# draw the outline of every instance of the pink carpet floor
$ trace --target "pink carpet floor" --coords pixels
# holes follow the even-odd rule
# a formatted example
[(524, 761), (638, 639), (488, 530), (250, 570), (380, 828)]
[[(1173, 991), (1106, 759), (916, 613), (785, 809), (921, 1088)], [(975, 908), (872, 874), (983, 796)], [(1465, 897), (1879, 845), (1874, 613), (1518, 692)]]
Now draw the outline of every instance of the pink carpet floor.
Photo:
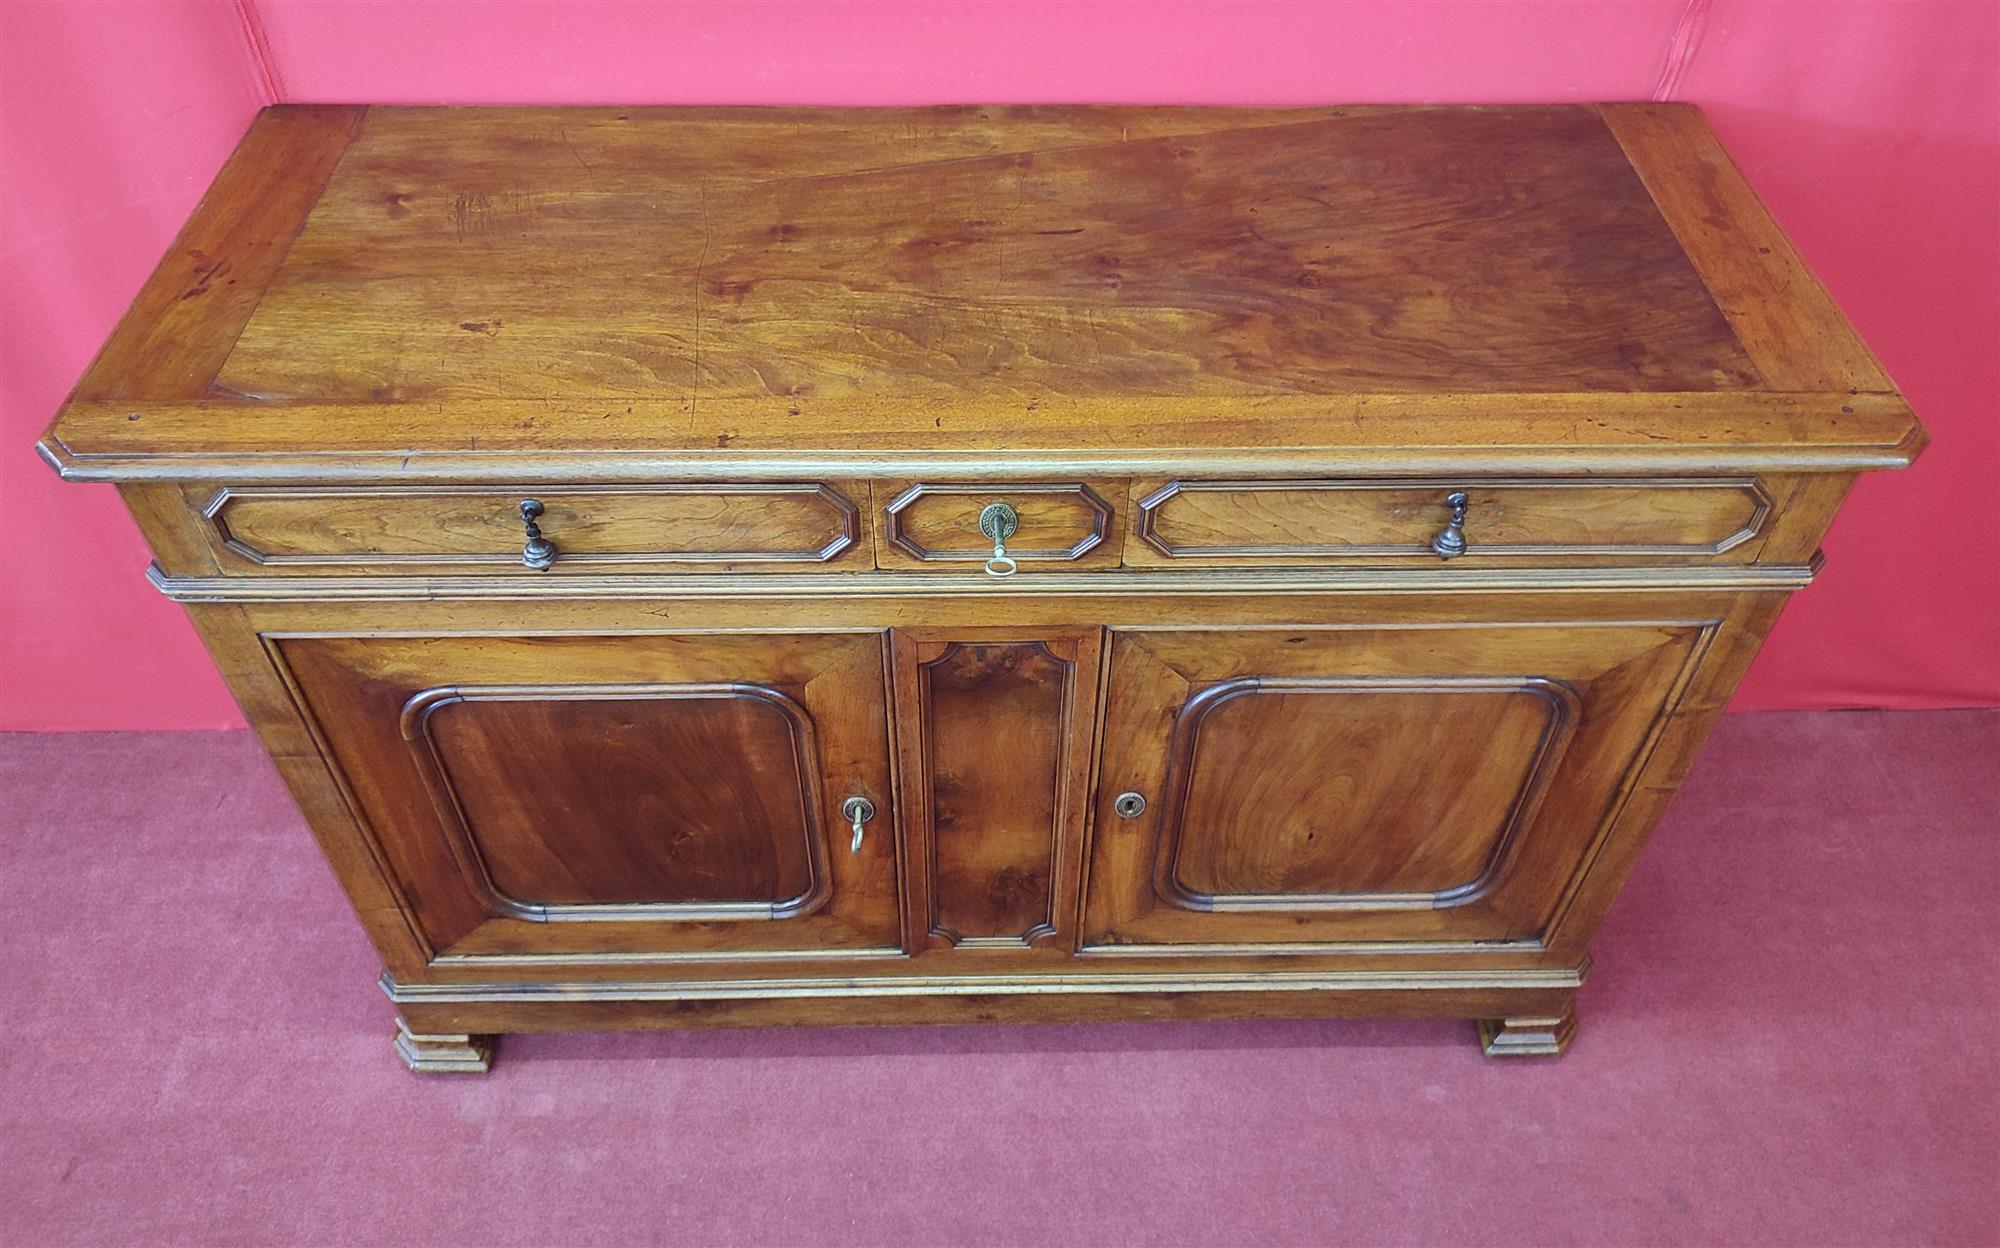
[(1743, 715), (1724, 721), (1603, 932), (1575, 1046), (1557, 1062), (1494, 1063), (1478, 1055), (1468, 1023), (1300, 1022), (513, 1037), (486, 1079), (417, 1079), (394, 1061), (371, 954), (269, 766), (247, 734), (0, 736), (0, 874), (7, 906), (0, 1001), (0, 1244), (1482, 1244), (1992, 1244), (2000, 1241), (2000, 781), (2000, 712)]

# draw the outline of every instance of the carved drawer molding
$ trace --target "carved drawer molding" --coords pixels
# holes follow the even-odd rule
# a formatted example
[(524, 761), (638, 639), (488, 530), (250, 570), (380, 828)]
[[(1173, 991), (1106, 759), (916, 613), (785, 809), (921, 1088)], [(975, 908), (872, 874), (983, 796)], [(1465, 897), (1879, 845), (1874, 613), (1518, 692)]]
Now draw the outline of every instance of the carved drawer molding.
[(1135, 505), (1135, 534), (1145, 547), (1169, 559), (1233, 559), (1247, 562), (1429, 556), (1431, 540), (1451, 515), (1447, 502), (1455, 491), (1469, 495), (1468, 555), (1504, 557), (1618, 556), (1643, 558), (1716, 557), (1739, 547), (1763, 531), (1775, 503), (1757, 478), (1484, 478), (1468, 475), (1422, 479), (1172, 480), (1150, 492)]
[(218, 491), (201, 510), (221, 545), (254, 565), (271, 568), (336, 566), (370, 570), (417, 565), (518, 566), (522, 561), (521, 500), (541, 502), (540, 524), (559, 552), (553, 567), (641, 564), (831, 563), (859, 544), (863, 530), (858, 506), (826, 483), (750, 483), (731, 485), (673, 484), (630, 486), (387, 486), (328, 489), (232, 487)]
[(1021, 528), (1007, 543), (1008, 553), (1024, 561), (1115, 562), (1113, 508), (1089, 483), (927, 482), (911, 484), (897, 492), (883, 508), (883, 537), (888, 547), (909, 561), (920, 563), (983, 561), (993, 553), (993, 544), (978, 528), (978, 515), (989, 503), (1004, 502), (1019, 509)]

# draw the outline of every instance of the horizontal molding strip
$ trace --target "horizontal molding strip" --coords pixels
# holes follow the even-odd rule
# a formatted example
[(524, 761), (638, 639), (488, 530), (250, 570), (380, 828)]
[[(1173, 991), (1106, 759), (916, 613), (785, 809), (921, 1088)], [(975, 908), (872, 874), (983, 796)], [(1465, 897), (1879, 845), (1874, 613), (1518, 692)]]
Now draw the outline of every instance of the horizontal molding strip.
[(1294, 972), (1274, 971), (1210, 973), (1042, 974), (764, 979), (581, 983), (403, 984), (385, 972), (379, 983), (384, 992), (396, 1003), (455, 1003), (553, 1001), (667, 1001), (982, 995), (1072, 995), (1079, 994), (1507, 989), (1561, 989), (1581, 986), (1588, 966), (1531, 970)]
[(234, 484), (395, 484), (416, 482), (562, 485), (727, 482), (957, 476), (992, 481), (1086, 476), (1310, 476), (1389, 477), (1461, 474), (1593, 475), (1848, 472), (1902, 468), (1913, 461), (1922, 444), (1806, 446), (1788, 444), (1540, 447), (1217, 449), (1192, 458), (1188, 452), (967, 451), (714, 454), (695, 452), (531, 452), (232, 455), (189, 454), (77, 455), (45, 438), (36, 450), (66, 480), (80, 482), (212, 482)]
[(1006, 456), (1033, 447), (1112, 453), (1167, 448), (1356, 448), (1541, 446), (1574, 450), (1679, 443), (1712, 451), (1747, 445), (1795, 445), (1804, 450), (1891, 446), (1922, 434), (1904, 398), (1892, 392), (1723, 390), (1711, 391), (1488, 391), (1173, 395), (858, 395), (834, 397), (718, 396), (675, 396), (459, 397), (392, 402), (222, 399), (95, 398), (70, 400), (48, 439), (84, 456), (351, 454), (547, 452), (550, 448), (597, 453), (649, 452), (700, 457), (794, 452), (824, 454), (860, 446), (882, 451), (975, 451)]
[[(1071, 956), (1079, 959), (1183, 962), (1190, 957), (1209, 958), (1218, 956), (1293, 959), (1308, 957), (1450, 956), (1500, 959), (1545, 953), (1548, 947), (1536, 938), (1495, 941), (1375, 941), (1144, 945), (1084, 945)], [(908, 956), (899, 948), (827, 949), (708, 951), (698, 953), (644, 952), (442, 954), (430, 959), (430, 968), (483, 970), (507, 967), (583, 967), (757, 963), (775, 965), (816, 961), (865, 961), (907, 966)]]
[(174, 576), (151, 565), (147, 578), (164, 594), (177, 602), (487, 600), (797, 599), (986, 596), (1303, 595), (1336, 593), (1513, 592), (1540, 590), (1797, 590), (1811, 583), (1820, 563), (1813, 564), (1520, 569), (1398, 568), (1271, 571), (1258, 569), (1106, 570), (1095, 572), (1025, 572), (1003, 581), (968, 571), (948, 574), (831, 572), (817, 574), (564, 576), (350, 577), (291, 576), (243, 577)]

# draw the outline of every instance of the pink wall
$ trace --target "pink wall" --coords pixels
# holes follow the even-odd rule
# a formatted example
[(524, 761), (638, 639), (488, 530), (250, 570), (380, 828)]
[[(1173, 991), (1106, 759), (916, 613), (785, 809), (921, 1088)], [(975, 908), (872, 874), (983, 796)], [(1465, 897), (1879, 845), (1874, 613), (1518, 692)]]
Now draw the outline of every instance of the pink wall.
[(0, 728), (201, 727), (239, 723), (240, 717), (179, 608), (152, 591), (142, 577), (149, 555), (110, 486), (65, 486), (37, 459), (30, 446), (87, 364), (263, 101), (234, 8), (213, 4), (107, 5), (0, 2)]
[(1829, 541), (1826, 579), (1794, 602), (1737, 706), (2000, 705), (2000, 569), (1992, 552), (1992, 497), (2000, 480), (2000, 7), (1985, 3), (1646, 0), (1636, 3), (955, 3), (458, 4), (421, 0), (335, 4), (296, 0), (117, 5), (0, 3), (0, 255), (0, 480), (7, 526), (0, 590), (0, 728), (197, 727), (240, 722), (180, 615), (138, 579), (144, 550), (107, 487), (60, 487), (26, 450), (261, 101), (891, 103), (953, 101), (1309, 102), (1675, 98), (1703, 103), (1748, 175), (1934, 429), (1935, 447), (1914, 471), (1865, 479)]

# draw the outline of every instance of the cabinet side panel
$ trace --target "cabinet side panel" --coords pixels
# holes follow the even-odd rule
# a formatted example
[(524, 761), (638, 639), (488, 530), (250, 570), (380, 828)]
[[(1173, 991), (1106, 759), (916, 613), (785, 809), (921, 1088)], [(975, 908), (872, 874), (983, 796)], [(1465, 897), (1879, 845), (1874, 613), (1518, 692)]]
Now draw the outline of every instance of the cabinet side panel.
[(1714, 632), (1714, 639), (1695, 668), (1640, 771), (1611, 815), (1612, 823), (1551, 920), (1548, 943), (1553, 956), (1576, 958), (1585, 956), (1592, 936), (1629, 877), (1654, 828), (1779, 615), (1787, 596), (1782, 594), (1740, 594)]
[(323, 744), (263, 645), (256, 625), (242, 607), (222, 604), (189, 604), (188, 614), (235, 698), (287, 786), (384, 963), (399, 981), (420, 982), (431, 978), (427, 968), (432, 951), (406, 918), (406, 908), (373, 850), (340, 783), (324, 755)]

